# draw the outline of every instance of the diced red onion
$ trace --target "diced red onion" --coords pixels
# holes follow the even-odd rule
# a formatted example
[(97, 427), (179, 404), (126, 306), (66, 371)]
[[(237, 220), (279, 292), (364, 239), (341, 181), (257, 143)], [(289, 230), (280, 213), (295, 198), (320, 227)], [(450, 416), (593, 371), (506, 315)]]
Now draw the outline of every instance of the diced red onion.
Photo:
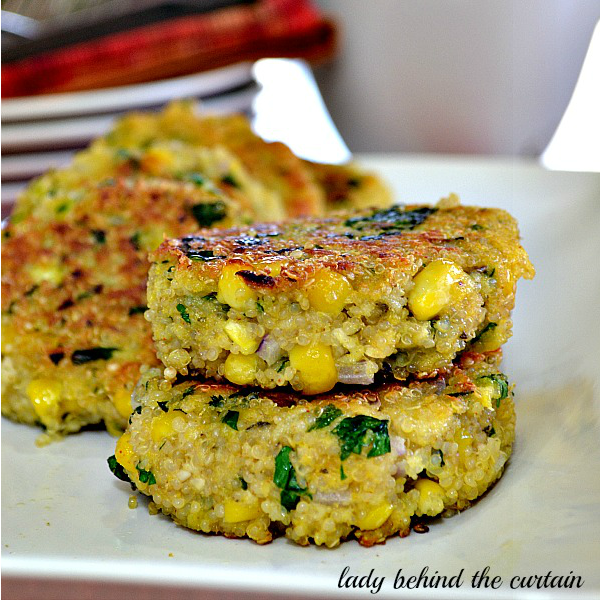
[(370, 372), (368, 368), (370, 363), (363, 361), (351, 366), (342, 366), (338, 368), (338, 378), (340, 382), (345, 384), (368, 385), (374, 382), (374, 373)]
[(282, 355), (282, 351), (278, 342), (270, 336), (266, 335), (261, 342), (257, 351), (258, 356), (267, 362), (268, 366), (274, 364)]

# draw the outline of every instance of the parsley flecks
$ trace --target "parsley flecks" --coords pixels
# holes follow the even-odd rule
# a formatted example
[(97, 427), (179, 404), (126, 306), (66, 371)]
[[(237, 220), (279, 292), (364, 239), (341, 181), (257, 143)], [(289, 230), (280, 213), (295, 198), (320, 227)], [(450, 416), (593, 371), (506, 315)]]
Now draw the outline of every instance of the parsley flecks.
[(142, 314), (149, 308), (145, 305), (137, 305), (139, 306), (134, 306), (129, 309), (128, 314), (130, 316), (137, 314)]
[(445, 466), (444, 456), (442, 450), (438, 449), (433, 449), (431, 450), (431, 454), (432, 456), (436, 455), (439, 456), (439, 466), (443, 467), (444, 466)]
[(283, 359), (277, 369), (277, 373), (279, 373), (283, 371), (289, 363), (289, 359)]
[(298, 484), (294, 468), (290, 460), (289, 455), (292, 450), (288, 445), (281, 448), (275, 459), (275, 468), (273, 480), (276, 486), (281, 488), (280, 499), (281, 504), (289, 511), (295, 509), (300, 499), (300, 495), (306, 495), (312, 498), (307, 489), (302, 487)]
[(106, 241), (106, 236), (105, 231), (101, 230), (91, 229), (91, 233), (96, 243), (100, 244), (104, 244)]
[(342, 462), (352, 453), (360, 454), (364, 446), (372, 445), (367, 455), (368, 458), (385, 454), (391, 451), (387, 420), (381, 420), (365, 415), (358, 415), (353, 417), (348, 417), (344, 419), (333, 429), (333, 433), (339, 438), (341, 450), (340, 454)]
[(315, 422), (311, 425), (307, 431), (310, 431), (323, 428), (329, 425), (336, 419), (344, 413), (337, 407), (329, 403), (323, 410), (320, 415), (316, 418)]
[(52, 362), (56, 365), (61, 361), (64, 356), (64, 352), (54, 352), (49, 354), (49, 357)]
[(223, 201), (219, 200), (209, 203), (202, 203), (191, 206), (191, 210), (193, 215), (200, 227), (209, 227), (214, 223), (223, 220), (227, 215), (226, 205)]
[(258, 312), (259, 312), (264, 314), (265, 312), (263, 305), (259, 302), (257, 300), (256, 305)]
[(205, 179), (201, 174), (197, 173), (191, 173), (186, 175), (186, 179), (187, 179), (192, 182), (196, 185), (200, 186), (204, 185), (205, 181)]
[(231, 173), (227, 174), (221, 178), (221, 182), (225, 184), (230, 185), (236, 188), (239, 188), (240, 186), (238, 182), (233, 176)]
[(184, 390), (184, 391), (182, 395), (182, 399), (183, 399), (190, 395), (194, 393), (195, 389), (195, 386), (191, 386)]
[(186, 323), (191, 324), (191, 320), (190, 319), (189, 314), (187, 311), (187, 307), (179, 302), (176, 307), (177, 310), (180, 314), (182, 318)]
[(197, 261), (207, 261), (213, 259), (224, 258), (222, 257), (215, 257), (213, 251), (209, 250), (200, 250), (190, 249), (186, 251), (186, 255), (190, 260)]
[(157, 404), (162, 411), (164, 412), (168, 412), (168, 401), (157, 401)]
[(156, 484), (156, 480), (154, 475), (152, 471), (146, 470), (140, 468), (139, 463), (136, 467), (137, 471), (138, 470), (140, 482), (142, 483), (146, 483), (150, 485)]
[(114, 352), (119, 349), (115, 347), (96, 347), (92, 348), (76, 350), (71, 354), (71, 360), (74, 365), (80, 365), (99, 360), (108, 360), (112, 358)]
[(107, 460), (108, 465), (111, 472), (119, 479), (126, 482), (131, 483), (131, 481), (129, 477), (122, 466), (117, 462), (115, 455), (111, 455)]
[(477, 231), (484, 229), (484, 227), (478, 224), (473, 224), (472, 226), (471, 224), (471, 229)]
[(489, 322), (473, 339), (472, 342), (474, 343), (480, 340), (483, 335), (497, 327), (497, 324), (493, 322)]
[(343, 464), (340, 464), (340, 478), (341, 480), (345, 480), (347, 477), (347, 476), (344, 471), (343, 466)]
[(411, 230), (421, 224), (432, 214), (438, 209), (427, 207), (422, 207), (412, 210), (404, 211), (401, 206), (395, 206), (389, 209), (377, 211), (365, 216), (352, 217), (344, 222), (345, 226), (360, 230), (371, 225), (375, 225), (382, 229), (390, 229), (400, 231), (404, 231)]
[(210, 401), (209, 402), (209, 406), (213, 407), (218, 408), (222, 407), (224, 404), (224, 397), (219, 395), (214, 395), (216, 396), (212, 396)]
[(247, 490), (248, 486), (247, 482), (245, 480), (242, 476), (237, 477), (239, 478), (240, 483), (243, 490)]
[(229, 410), (221, 419), (222, 422), (227, 425), (233, 429), (237, 431), (238, 429), (237, 425), (239, 417), (239, 411)]

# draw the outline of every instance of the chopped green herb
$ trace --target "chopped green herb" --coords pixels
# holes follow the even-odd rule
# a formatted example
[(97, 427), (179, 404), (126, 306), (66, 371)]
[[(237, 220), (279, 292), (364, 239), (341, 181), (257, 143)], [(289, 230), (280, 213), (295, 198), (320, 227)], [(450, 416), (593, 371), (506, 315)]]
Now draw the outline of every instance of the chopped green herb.
[(209, 406), (219, 408), (223, 406), (225, 401), (224, 397), (219, 395), (214, 395), (216, 396), (212, 396), (210, 401), (209, 402)]
[(497, 324), (493, 322), (489, 322), (473, 339), (472, 342), (474, 343), (480, 340), (483, 335), (497, 327)]
[(197, 173), (191, 173), (186, 175), (186, 179), (199, 186), (200, 186), (204, 185), (205, 181), (205, 179), (201, 174)]
[(130, 308), (128, 313), (130, 317), (131, 316), (137, 314), (142, 314), (149, 308), (145, 305), (139, 305)]
[(219, 257), (215, 257), (213, 251), (209, 250), (199, 250), (191, 249), (186, 252), (186, 256), (191, 260), (196, 261), (207, 261), (216, 258), (221, 258)]
[(261, 303), (257, 301), (256, 303), (257, 311), (264, 314), (265, 312), (264, 308)]
[(57, 206), (55, 213), (56, 212), (57, 214), (61, 214), (65, 212), (69, 209), (69, 202), (64, 202)]
[(473, 224), (472, 226), (471, 224), (471, 229), (477, 231), (484, 229), (484, 227), (478, 224)]
[(221, 421), (233, 429), (237, 431), (238, 430), (237, 425), (239, 417), (239, 411), (229, 410), (221, 419)]
[(219, 200), (211, 203), (202, 203), (191, 206), (191, 210), (193, 215), (200, 227), (209, 227), (214, 223), (223, 220), (227, 215), (226, 205), (223, 201)]
[(160, 409), (165, 412), (168, 412), (168, 401), (157, 401), (157, 403)]
[(381, 420), (365, 415), (358, 415), (353, 417), (348, 417), (344, 419), (333, 429), (333, 433), (339, 438), (341, 449), (341, 460), (345, 460), (351, 453), (361, 454), (362, 448), (371, 445), (371, 448), (366, 456), (369, 458), (385, 454), (391, 451), (387, 420)]
[(140, 251), (140, 240), (141, 236), (140, 232), (135, 232), (129, 239), (130, 242), (136, 251)]
[(156, 480), (154, 475), (152, 471), (146, 470), (140, 468), (139, 464), (135, 466), (139, 473), (140, 482), (150, 485), (156, 484)]
[(49, 357), (52, 362), (56, 365), (61, 361), (64, 356), (64, 352), (54, 352), (49, 354)]
[(275, 469), (273, 481), (277, 487), (281, 488), (280, 499), (282, 506), (289, 511), (295, 509), (300, 499), (300, 495), (306, 495), (312, 498), (307, 489), (300, 487), (297, 480), (294, 467), (291, 463), (289, 455), (293, 448), (284, 445), (281, 449), (275, 459)]
[(188, 396), (193, 394), (195, 390), (195, 386), (190, 386), (184, 391), (182, 395), (182, 399), (186, 398)]
[(72, 353), (71, 358), (73, 365), (79, 365), (99, 360), (108, 360), (112, 358), (114, 352), (119, 349), (115, 347), (97, 347), (93, 348), (76, 350)]
[(289, 359), (285, 358), (281, 361), (281, 363), (276, 370), (278, 374), (279, 373), (281, 372), (285, 369), (289, 363)]
[(220, 179), (222, 183), (230, 185), (234, 187), (239, 188), (240, 186), (236, 179), (230, 174), (227, 174)]
[(115, 455), (111, 455), (107, 460), (108, 465), (111, 472), (119, 479), (126, 482), (131, 483), (131, 481), (129, 477), (122, 466), (117, 462)]
[(438, 449), (433, 449), (431, 450), (431, 454), (432, 456), (436, 455), (439, 456), (439, 466), (443, 467), (444, 466), (445, 466), (444, 456), (442, 450)]
[(240, 483), (243, 490), (247, 490), (248, 486), (247, 482), (245, 480), (242, 476), (237, 477), (239, 478)]
[(322, 411), (320, 415), (316, 418), (315, 422), (311, 425), (307, 431), (310, 431), (323, 428), (329, 425), (336, 419), (344, 413), (337, 407), (329, 403)]
[(91, 230), (92, 235), (96, 243), (100, 244), (104, 244), (106, 241), (106, 235), (104, 231), (102, 230), (98, 230), (92, 229), (94, 230)]
[(343, 468), (343, 464), (341, 464), (340, 467), (340, 478), (341, 480), (345, 480), (347, 477), (345, 473)]
[(202, 297), (203, 300), (210, 301), (216, 301), (217, 292), (212, 292)]
[(487, 435), (489, 437), (495, 436), (496, 432), (493, 426), (494, 425), (489, 425), (488, 427), (484, 428), (484, 430), (483, 430)]
[(494, 276), (496, 268), (494, 267), (490, 270), (486, 271), (486, 275), (490, 278), (492, 278)]
[(370, 225), (375, 225), (384, 230), (389, 229), (399, 231), (411, 230), (422, 223), (438, 209), (427, 207), (423, 207), (408, 211), (403, 210), (401, 206), (395, 206), (391, 208), (373, 212), (369, 215), (362, 217), (353, 217), (345, 221), (343, 225), (359, 230), (361, 230)]
[(180, 314), (183, 320), (189, 324), (191, 324), (191, 320), (190, 319), (189, 314), (187, 311), (187, 307), (179, 302), (176, 307), (177, 310)]

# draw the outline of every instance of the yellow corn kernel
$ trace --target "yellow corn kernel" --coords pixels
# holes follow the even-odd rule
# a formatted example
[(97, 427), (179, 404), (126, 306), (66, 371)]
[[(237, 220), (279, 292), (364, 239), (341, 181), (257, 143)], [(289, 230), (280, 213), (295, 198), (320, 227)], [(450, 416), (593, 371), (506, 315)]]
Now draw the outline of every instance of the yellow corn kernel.
[(117, 411), (122, 417), (127, 418), (129, 417), (132, 411), (131, 400), (131, 392), (125, 388), (120, 388), (112, 397), (112, 401)]
[(492, 326), (488, 326), (480, 335), (479, 339), (474, 344), (476, 352), (487, 352), (495, 350), (501, 347), (506, 338), (506, 329), (503, 324), (499, 325)]
[(39, 378), (31, 381), (26, 388), (26, 393), (33, 405), (35, 412), (42, 421), (58, 417), (60, 405), (60, 398), (62, 390), (62, 383), (57, 380), (49, 378)]
[(489, 379), (478, 384), (478, 388), (477, 390), (479, 398), (480, 403), (486, 408), (492, 408), (492, 401), (497, 395), (497, 387), (495, 383)]
[(385, 522), (391, 514), (393, 510), (393, 504), (389, 503), (384, 503), (368, 511), (365, 516), (355, 521), (355, 523), (361, 530), (373, 530), (378, 528), (385, 523)]
[(414, 286), (408, 294), (408, 305), (414, 316), (420, 320), (428, 320), (434, 317), (451, 301), (456, 288), (456, 284), (464, 278), (465, 272), (451, 261), (441, 259), (431, 262), (414, 277)]
[(311, 305), (315, 309), (334, 316), (340, 313), (343, 309), (348, 298), (353, 290), (351, 285), (343, 275), (334, 271), (328, 270), (322, 270), (317, 273), (313, 282), (308, 289), (307, 295)]
[(257, 503), (255, 502), (249, 504), (232, 500), (228, 500), (224, 502), (224, 522), (229, 523), (236, 523), (250, 520), (258, 518), (260, 516), (261, 512)]
[(250, 300), (256, 301), (256, 293), (244, 282), (242, 278), (236, 275), (237, 271), (246, 270), (241, 265), (227, 265), (222, 272), (218, 284), (218, 289), (217, 300), (234, 308), (242, 311)]
[(458, 450), (460, 457), (463, 458), (465, 457), (466, 450), (472, 446), (473, 440), (472, 436), (470, 434), (462, 432), (457, 440)]
[(315, 343), (307, 346), (295, 345), (289, 353), (290, 366), (295, 369), (303, 385), (302, 392), (309, 395), (323, 393), (333, 388), (337, 381), (338, 375), (331, 347), (322, 343)]
[(239, 346), (240, 350), (243, 355), (249, 355), (254, 353), (259, 347), (261, 339), (253, 335), (248, 325), (238, 321), (228, 320), (224, 327), (224, 330), (232, 341)]
[(419, 491), (420, 495), (417, 504), (417, 514), (421, 515), (426, 514), (433, 516), (438, 514), (443, 511), (444, 505), (443, 501), (445, 495), (442, 487), (437, 483), (428, 479), (419, 479), (415, 484), (415, 488)]
[(175, 162), (173, 153), (167, 149), (161, 148), (150, 148), (144, 155), (141, 160), (141, 166), (143, 170), (151, 174), (156, 175), (167, 173), (173, 168)]
[(134, 452), (130, 441), (131, 437), (131, 433), (126, 432), (117, 441), (115, 452), (115, 457), (118, 463), (126, 470), (135, 473), (136, 471), (136, 464)]
[(158, 443), (167, 437), (173, 435), (176, 431), (173, 426), (174, 419), (178, 417), (177, 411), (170, 411), (168, 412), (164, 412), (158, 416), (153, 418), (151, 424), (151, 436), (154, 442)]
[(48, 281), (57, 287), (63, 281), (65, 274), (65, 269), (60, 265), (54, 262), (48, 262), (44, 263), (40, 263), (33, 265), (29, 268), (29, 274), (32, 280), (35, 284), (39, 284), (44, 281)]
[(247, 385), (252, 383), (255, 379), (256, 374), (259, 368), (259, 358), (256, 354), (248, 355), (230, 354), (227, 358), (224, 364), (224, 375), (226, 379), (238, 385)]

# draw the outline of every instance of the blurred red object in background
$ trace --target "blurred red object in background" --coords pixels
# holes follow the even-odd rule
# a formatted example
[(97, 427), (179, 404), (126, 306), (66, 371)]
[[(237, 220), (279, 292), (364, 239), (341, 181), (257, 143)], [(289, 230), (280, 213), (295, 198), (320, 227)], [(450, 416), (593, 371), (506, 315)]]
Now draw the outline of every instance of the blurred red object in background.
[(223, 8), (207, 13), (176, 18), (115, 33), (84, 42), (70, 45), (2, 65), (2, 98), (94, 89), (145, 82), (209, 70), (238, 62), (266, 57), (302, 57), (316, 64), (334, 56), (336, 45), (336, 29), (333, 22), (325, 18), (309, 0), (260, 0), (254, 3)]

